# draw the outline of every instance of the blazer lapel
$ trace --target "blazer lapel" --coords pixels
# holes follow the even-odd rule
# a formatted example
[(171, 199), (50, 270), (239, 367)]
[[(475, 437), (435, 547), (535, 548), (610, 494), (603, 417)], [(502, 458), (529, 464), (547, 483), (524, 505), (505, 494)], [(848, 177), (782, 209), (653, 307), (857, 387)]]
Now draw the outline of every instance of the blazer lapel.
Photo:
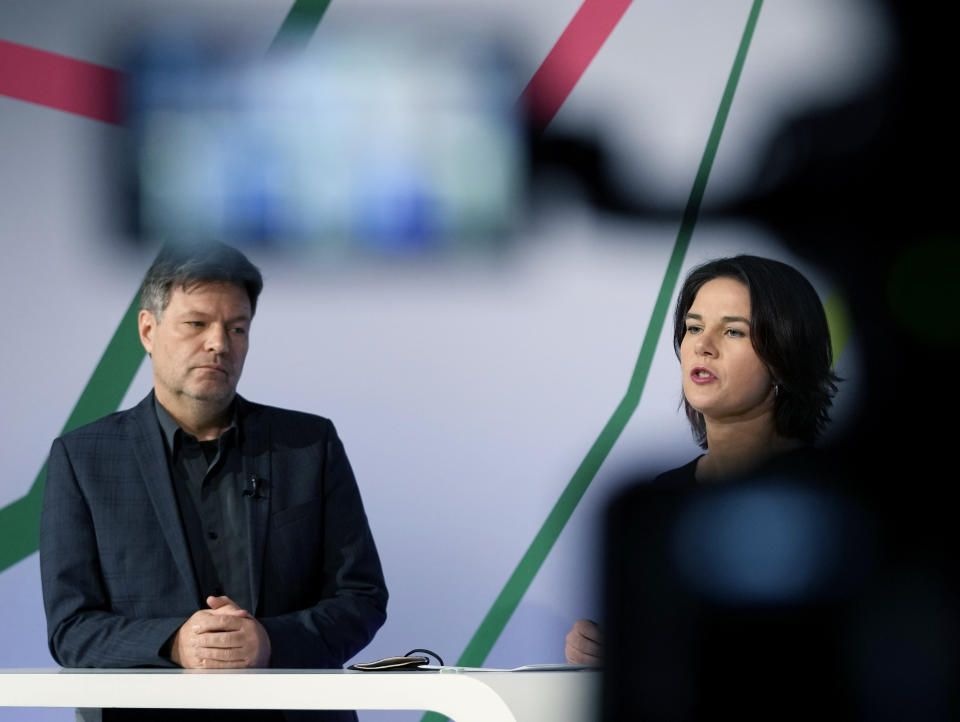
[(199, 598), (199, 587), (195, 573), (170, 476), (165, 448), (153, 403), (153, 392), (133, 409), (129, 421), (132, 444), (146, 488), (161, 526), (164, 536), (183, 579), (193, 598)]
[(272, 491), (270, 440), (270, 429), (261, 406), (251, 404), (238, 396), (238, 416), (241, 425), (243, 466), (245, 488), (244, 493), (247, 500), (248, 547), (251, 612), (256, 617), (259, 604)]

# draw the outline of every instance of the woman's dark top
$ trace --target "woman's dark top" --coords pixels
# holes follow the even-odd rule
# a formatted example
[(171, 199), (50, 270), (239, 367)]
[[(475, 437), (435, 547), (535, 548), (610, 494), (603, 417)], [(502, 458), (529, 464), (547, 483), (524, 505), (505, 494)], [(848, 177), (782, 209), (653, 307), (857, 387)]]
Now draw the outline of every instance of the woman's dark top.
[[(821, 461), (821, 452), (810, 445), (805, 445), (795, 449), (776, 455), (744, 474), (745, 477), (753, 476), (759, 471), (769, 472), (778, 470), (793, 471), (800, 469), (811, 469), (818, 468)], [(675, 486), (694, 486), (699, 483), (695, 476), (697, 462), (705, 455), (701, 454), (686, 464), (664, 472), (655, 477), (651, 483)]]
[(660, 474), (653, 479), (652, 483), (657, 484), (666, 484), (676, 486), (691, 486), (696, 484), (697, 480), (695, 474), (697, 462), (705, 455), (701, 454), (689, 462), (681, 466), (664, 472)]

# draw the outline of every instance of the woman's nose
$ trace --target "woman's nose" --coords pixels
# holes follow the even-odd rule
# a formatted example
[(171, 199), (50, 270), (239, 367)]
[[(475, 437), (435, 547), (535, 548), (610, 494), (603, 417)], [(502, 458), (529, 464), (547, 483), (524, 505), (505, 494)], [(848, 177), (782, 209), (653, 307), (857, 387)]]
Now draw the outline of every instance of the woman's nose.
[(695, 350), (700, 355), (715, 357), (716, 355), (716, 346), (712, 338), (706, 334), (701, 334), (697, 339)]

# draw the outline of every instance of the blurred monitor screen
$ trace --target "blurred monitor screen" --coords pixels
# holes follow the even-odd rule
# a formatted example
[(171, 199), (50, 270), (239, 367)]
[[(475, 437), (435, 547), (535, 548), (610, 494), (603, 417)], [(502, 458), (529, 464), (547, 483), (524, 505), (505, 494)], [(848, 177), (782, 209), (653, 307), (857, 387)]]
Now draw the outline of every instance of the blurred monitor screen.
[(216, 238), (234, 243), (321, 247), (332, 252), (365, 251), (395, 253), (497, 246), (510, 236), (521, 205), (526, 173), (522, 122), (514, 113), (519, 89), (508, 53), (487, 38), (442, 30), (396, 33), (367, 27), (314, 38), (309, 46), (294, 53), (250, 53), (228, 43), (155, 35), (134, 52), (127, 115), (134, 142), (127, 190), (135, 236), (153, 241)]

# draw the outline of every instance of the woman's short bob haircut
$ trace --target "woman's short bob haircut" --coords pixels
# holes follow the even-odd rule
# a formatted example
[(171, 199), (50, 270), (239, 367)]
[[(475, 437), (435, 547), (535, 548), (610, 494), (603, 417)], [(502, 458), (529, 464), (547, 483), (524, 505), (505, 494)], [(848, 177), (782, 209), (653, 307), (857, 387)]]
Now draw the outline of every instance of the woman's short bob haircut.
[[(785, 263), (752, 255), (741, 255), (709, 261), (693, 269), (685, 279), (678, 298), (675, 312), (674, 343), (675, 352), (680, 358), (680, 345), (686, 332), (686, 316), (700, 288), (709, 281), (721, 277), (734, 279), (743, 283), (749, 291), (751, 311), (751, 342), (759, 358), (766, 364), (777, 386), (774, 408), (775, 428), (780, 436), (812, 443), (820, 436), (829, 418), (828, 411), (840, 380), (832, 371), (832, 350), (827, 320), (820, 300), (811, 284), (800, 272)], [(706, 429), (703, 415), (682, 399), (696, 441), (702, 448), (707, 449)]]

